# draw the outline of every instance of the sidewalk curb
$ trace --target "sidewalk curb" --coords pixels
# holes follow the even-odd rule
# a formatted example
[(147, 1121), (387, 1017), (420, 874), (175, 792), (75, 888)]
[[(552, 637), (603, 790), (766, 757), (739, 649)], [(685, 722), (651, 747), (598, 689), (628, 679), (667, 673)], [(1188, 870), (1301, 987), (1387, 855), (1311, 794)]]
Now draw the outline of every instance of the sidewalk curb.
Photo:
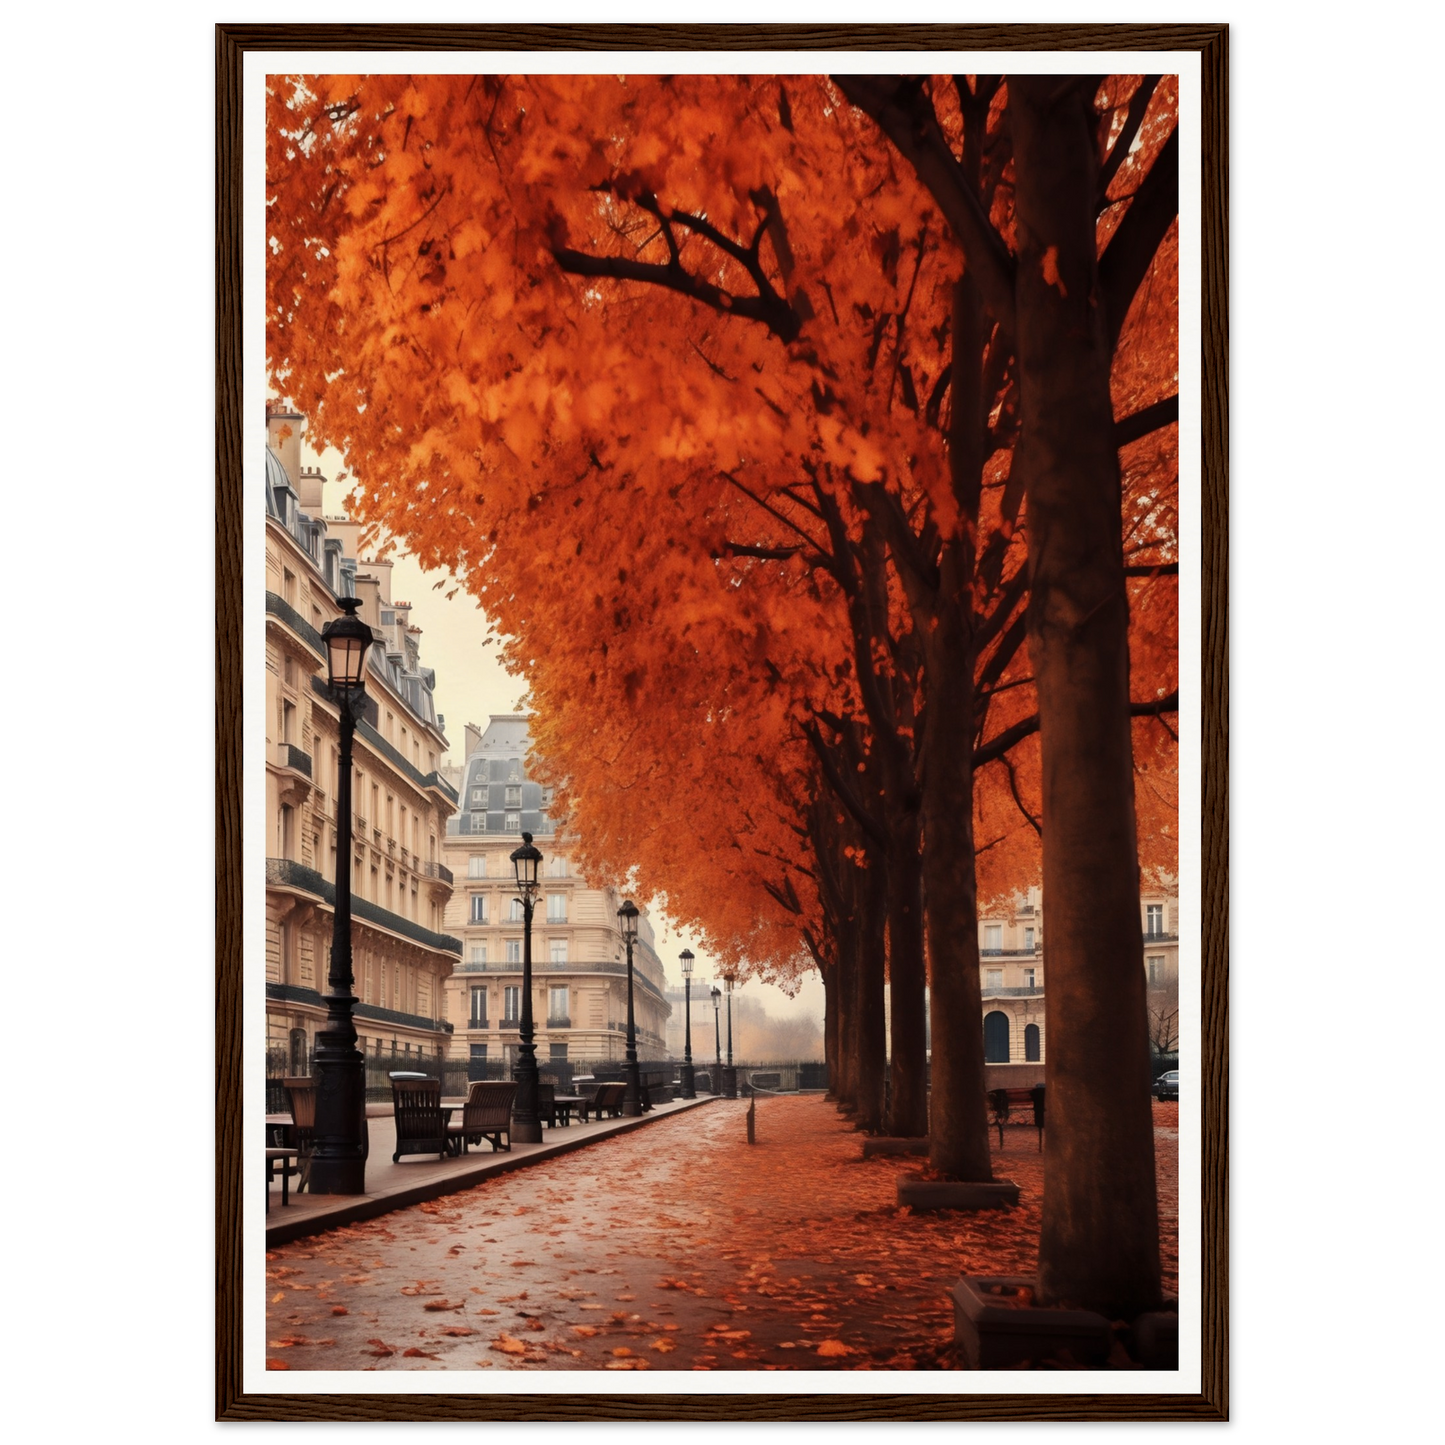
[(296, 1219), (277, 1219), (266, 1226), (266, 1248), (325, 1232), (468, 1189), (492, 1177), (528, 1167), (679, 1115), (716, 1101), (721, 1095), (684, 1101), (664, 1115), (650, 1115), (609, 1121), (616, 1127), (586, 1137), (549, 1142), (524, 1154), (514, 1152), (480, 1156), (476, 1167), (383, 1195), (361, 1195), (328, 1210)]

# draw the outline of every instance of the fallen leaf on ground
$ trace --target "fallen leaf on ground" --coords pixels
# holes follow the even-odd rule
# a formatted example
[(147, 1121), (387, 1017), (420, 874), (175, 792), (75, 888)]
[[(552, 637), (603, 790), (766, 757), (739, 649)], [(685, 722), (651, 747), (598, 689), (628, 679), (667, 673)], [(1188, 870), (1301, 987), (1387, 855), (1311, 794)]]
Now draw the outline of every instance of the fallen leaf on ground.
[(269, 1370), (289, 1370), (290, 1367), (288, 1363), (279, 1359), (268, 1359), (266, 1361), (266, 1368)]
[(819, 1343), (816, 1353), (821, 1356), (834, 1357), (845, 1356), (853, 1353), (852, 1349), (841, 1340), (829, 1339)]
[(513, 1355), (524, 1355), (527, 1351), (527, 1346), (523, 1341), (503, 1334), (491, 1345), (492, 1349)]

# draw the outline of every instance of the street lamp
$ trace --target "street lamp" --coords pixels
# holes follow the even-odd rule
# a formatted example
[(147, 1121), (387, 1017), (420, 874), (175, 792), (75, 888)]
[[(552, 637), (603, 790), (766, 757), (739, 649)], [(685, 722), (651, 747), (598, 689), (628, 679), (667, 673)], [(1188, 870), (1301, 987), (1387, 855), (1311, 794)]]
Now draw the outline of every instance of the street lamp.
[(633, 985), (633, 948), (637, 935), (639, 911), (631, 900), (626, 900), (618, 911), (619, 928), (626, 947), (627, 965), (627, 1043), (624, 1069), (626, 1088), (622, 1112), (625, 1117), (638, 1117), (641, 1113), (640, 1083), (636, 1044)]
[(715, 1017), (715, 1038), (716, 1060), (712, 1091), (714, 1095), (720, 1095), (722, 1091), (722, 1066), (720, 1016), (721, 991), (714, 985), (710, 991)]
[(358, 1047), (352, 1011), (355, 1004), (351, 935), (352, 763), (355, 724), (365, 704), (365, 659), (374, 639), (370, 626), (355, 615), (362, 602), (357, 597), (338, 598), (343, 615), (327, 624), (321, 635), (327, 651), (330, 697), (338, 705), (340, 740), (336, 806), (337, 858), (332, 946), (327, 983), (325, 1027), (317, 1034), (314, 1067), (318, 1078), (314, 1138), (308, 1187), (316, 1194), (359, 1195), (365, 1192), (365, 1064)]
[(684, 977), (685, 999), (685, 1043), (684, 1060), (680, 1072), (680, 1097), (684, 1099), (695, 1099), (695, 1073), (692, 1059), (690, 1021), (690, 982), (694, 964), (694, 956), (690, 950), (684, 950), (680, 955), (681, 964)]
[(724, 975), (724, 984), (727, 1003), (727, 1066), (724, 1073), (724, 1093), (727, 1098), (737, 1098), (736, 1071), (733, 1065), (732, 1016), (731, 1001), (734, 985), (734, 977), (730, 973)]
[(510, 855), (514, 868), (518, 900), (522, 904), (524, 925), (522, 998), (522, 1010), (519, 1029), (519, 1059), (513, 1074), (517, 1087), (511, 1131), (511, 1140), (524, 1143), (541, 1143), (543, 1138), (538, 1106), (539, 1082), (535, 1051), (535, 1033), (532, 997), (532, 918), (538, 891), (538, 873), (542, 854), (533, 846), (532, 833), (523, 832), (523, 844)]

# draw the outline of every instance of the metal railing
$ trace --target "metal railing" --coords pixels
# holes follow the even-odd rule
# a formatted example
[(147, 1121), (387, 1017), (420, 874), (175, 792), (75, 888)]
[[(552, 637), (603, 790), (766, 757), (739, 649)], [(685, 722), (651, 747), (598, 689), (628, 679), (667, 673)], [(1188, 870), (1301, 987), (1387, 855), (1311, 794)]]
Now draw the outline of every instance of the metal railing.
[(325, 658), (326, 650), (320, 634), (297, 610), (277, 594), (267, 591), (265, 595), (265, 609), (267, 613), (275, 616), (321, 656)]
[(452, 870), (439, 862), (429, 861), (418, 865), (420, 870), (425, 877), (439, 880), (449, 885), (454, 884), (454, 876)]
[(546, 1027), (550, 1029), (557, 1028), (570, 1028), (572, 1022), (569, 1016), (549, 1016), (546, 1021)]
[[(353, 893), (351, 904), (353, 917), (401, 935), (430, 948), (460, 955), (464, 946), (461, 939), (435, 932)], [(316, 870), (288, 859), (267, 858), (266, 863), (268, 885), (299, 888), (333, 906), (335, 902), (335, 885)]]
[(308, 778), (312, 778), (313, 770), (312, 758), (299, 747), (288, 742), (276, 744), (278, 765), (290, 768), (301, 773)]

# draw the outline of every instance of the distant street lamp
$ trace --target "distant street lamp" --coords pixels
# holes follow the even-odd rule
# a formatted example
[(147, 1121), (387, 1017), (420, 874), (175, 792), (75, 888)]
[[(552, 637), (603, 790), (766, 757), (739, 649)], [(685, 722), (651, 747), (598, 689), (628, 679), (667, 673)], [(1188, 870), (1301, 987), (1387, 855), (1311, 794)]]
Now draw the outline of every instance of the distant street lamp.
[(680, 1098), (691, 1099), (695, 1098), (695, 1072), (692, 1060), (690, 1020), (690, 981), (694, 963), (694, 956), (690, 950), (684, 950), (680, 957), (684, 977), (685, 999), (685, 1043), (684, 1060), (680, 1072)]
[(731, 1002), (734, 985), (734, 977), (731, 973), (724, 975), (724, 984), (727, 1001), (727, 1066), (724, 1072), (724, 1092), (726, 1098), (737, 1098), (736, 1070), (733, 1065), (732, 1015)]
[(720, 1011), (721, 991), (715, 986), (711, 987), (711, 998), (714, 1009), (715, 1019), (715, 1041), (716, 1053), (715, 1076), (713, 1083), (713, 1091), (715, 1095), (720, 1094), (722, 1089), (722, 1055), (721, 1050)]
[(522, 1007), (519, 1031), (519, 1059), (513, 1074), (517, 1087), (510, 1139), (524, 1143), (541, 1143), (543, 1136), (538, 1106), (539, 1080), (535, 1051), (535, 1033), (532, 997), (532, 924), (534, 907), (538, 892), (538, 873), (542, 854), (533, 845), (531, 832), (523, 832), (523, 844), (510, 855), (514, 868), (518, 900), (522, 904), (524, 927), (523, 952)]
[(314, 1194), (359, 1195), (365, 1193), (365, 1067), (353, 1019), (354, 1004), (351, 930), (352, 778), (354, 729), (365, 702), (365, 671), (367, 654), (374, 641), (370, 626), (355, 615), (362, 602), (356, 597), (337, 599), (344, 615), (328, 623), (321, 634), (327, 651), (330, 694), (338, 708), (340, 739), (336, 810), (337, 858), (332, 946), (327, 982), (325, 1027), (317, 1033), (314, 1066), (318, 1078), (314, 1138), (308, 1186)]
[(623, 1111), (624, 1117), (638, 1117), (641, 1113), (641, 1095), (636, 1043), (633, 982), (633, 948), (637, 935), (639, 911), (631, 900), (626, 900), (618, 911), (619, 927), (626, 947), (627, 965), (627, 1042), (624, 1072), (626, 1083)]

